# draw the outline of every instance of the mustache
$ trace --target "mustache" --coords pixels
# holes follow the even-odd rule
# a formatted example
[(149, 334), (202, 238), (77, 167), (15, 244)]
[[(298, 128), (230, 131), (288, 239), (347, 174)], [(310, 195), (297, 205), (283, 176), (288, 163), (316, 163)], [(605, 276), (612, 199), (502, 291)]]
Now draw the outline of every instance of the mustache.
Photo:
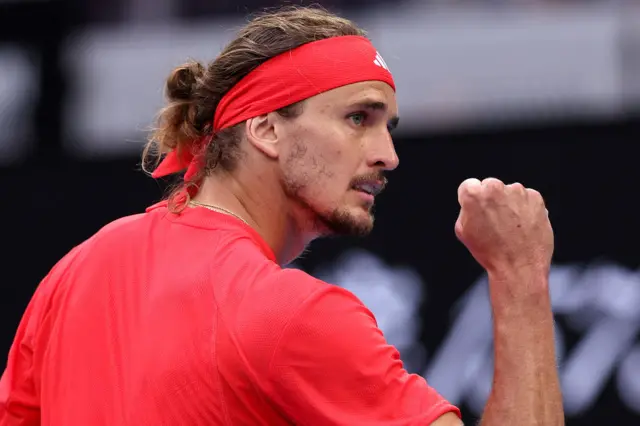
[(374, 182), (381, 184), (381, 191), (386, 187), (388, 183), (388, 179), (385, 175), (384, 171), (380, 171), (364, 175), (360, 175), (352, 180), (351, 185), (352, 187), (369, 183)]

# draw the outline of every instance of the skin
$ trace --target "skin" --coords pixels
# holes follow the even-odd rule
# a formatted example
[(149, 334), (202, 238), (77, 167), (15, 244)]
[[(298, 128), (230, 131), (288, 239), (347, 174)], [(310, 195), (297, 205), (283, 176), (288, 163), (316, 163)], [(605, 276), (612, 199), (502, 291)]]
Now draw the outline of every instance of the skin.
[(274, 112), (248, 120), (245, 125), (246, 138), (241, 147), (243, 151), (242, 165), (231, 173), (219, 172), (205, 179), (195, 200), (225, 208), (239, 215), (257, 230), (274, 251), (279, 262), (285, 264), (296, 258), (313, 239), (330, 234), (365, 235), (373, 228), (373, 200), (352, 188), (354, 183), (363, 179), (384, 181), (384, 173), (396, 168), (399, 162), (390, 133), (398, 119), (398, 107), (393, 89), (384, 82), (368, 81), (337, 88), (308, 99), (302, 105), (302, 112), (297, 118), (285, 118)]
[[(554, 235), (541, 193), (517, 183), (506, 185), (498, 179), (490, 178), (484, 180), (468, 179), (460, 185), (458, 195), (461, 211), (455, 227), (456, 234), (487, 273), (489, 280), (489, 292), (492, 309), (495, 365), (492, 390), (483, 414), (481, 426), (507, 425), (538, 426), (564, 426), (564, 415), (560, 383), (558, 377), (554, 338), (554, 324), (549, 291), (549, 274), (554, 246)], [(449, 423), (443, 422), (442, 426), (455, 425), (453, 420)]]
[[(364, 235), (371, 231), (374, 222), (372, 199), (353, 189), (353, 184), (364, 178), (382, 181), (383, 173), (397, 168), (399, 161), (389, 132), (397, 123), (398, 110), (395, 94), (391, 87), (382, 82), (363, 82), (342, 87), (307, 99), (299, 116), (287, 119), (274, 112), (248, 120), (244, 126), (245, 138), (241, 145), (243, 163), (231, 173), (219, 172), (205, 179), (195, 201), (221, 207), (241, 217), (261, 235), (274, 251), (279, 262), (284, 265), (299, 256), (309, 242), (320, 236), (336, 234)], [(482, 426), (514, 425), (527, 426), (532, 425), (559, 426), (564, 424), (562, 401), (556, 366), (552, 315), (548, 284), (548, 277), (553, 247), (553, 234), (541, 195), (519, 184), (505, 185), (496, 179), (477, 180), (472, 178), (461, 185), (458, 193), (461, 210), (455, 229), (458, 237), (488, 273), (494, 326), (494, 346), (495, 366), (493, 387), (481, 421)], [(436, 420), (432, 426), (459, 426), (463, 423), (454, 414), (448, 413)]]

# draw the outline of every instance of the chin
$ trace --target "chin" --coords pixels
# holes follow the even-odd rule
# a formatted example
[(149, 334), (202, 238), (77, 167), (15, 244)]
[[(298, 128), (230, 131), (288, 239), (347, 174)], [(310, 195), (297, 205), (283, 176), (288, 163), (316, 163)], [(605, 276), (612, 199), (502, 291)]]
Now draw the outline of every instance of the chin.
[(336, 209), (330, 214), (322, 217), (322, 221), (329, 234), (335, 235), (352, 236), (358, 236), (360, 237), (369, 235), (372, 231), (374, 226), (374, 217), (372, 212), (360, 209), (356, 212), (344, 209)]

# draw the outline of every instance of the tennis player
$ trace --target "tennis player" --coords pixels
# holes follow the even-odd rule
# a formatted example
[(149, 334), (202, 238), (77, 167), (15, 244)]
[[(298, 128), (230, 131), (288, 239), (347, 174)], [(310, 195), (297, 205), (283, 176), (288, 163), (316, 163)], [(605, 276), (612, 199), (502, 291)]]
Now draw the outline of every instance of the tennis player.
[[(280, 267), (298, 256), (313, 239), (328, 235), (366, 235), (373, 227), (372, 205), (386, 183), (385, 173), (399, 166), (390, 132), (399, 123), (394, 81), (383, 58), (355, 24), (317, 8), (292, 8), (268, 13), (253, 19), (208, 67), (192, 62), (176, 69), (167, 81), (168, 101), (145, 153), (145, 164), (163, 158), (153, 173), (156, 178), (184, 172), (182, 183), (166, 200), (139, 214), (112, 222), (65, 256), (40, 284), (20, 323), (0, 385), (0, 426), (241, 425), (416, 425), (461, 426), (460, 412), (417, 375), (407, 374), (396, 349), (387, 343), (372, 314), (352, 293), (298, 271)], [(460, 188), (461, 215), (456, 226), (458, 235), (489, 274), (495, 326), (495, 382), (481, 424), (492, 426), (562, 425), (563, 415), (555, 364), (552, 317), (547, 282), (554, 239), (541, 196), (537, 192), (491, 179), (465, 181)]]

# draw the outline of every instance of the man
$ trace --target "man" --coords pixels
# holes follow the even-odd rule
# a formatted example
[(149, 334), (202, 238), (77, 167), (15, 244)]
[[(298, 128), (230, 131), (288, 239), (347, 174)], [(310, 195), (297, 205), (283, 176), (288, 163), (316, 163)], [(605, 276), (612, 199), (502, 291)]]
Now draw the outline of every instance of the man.
[[(108, 225), (61, 260), (40, 285), (21, 322), (0, 387), (0, 425), (291, 425), (460, 425), (460, 413), (421, 378), (404, 371), (397, 351), (386, 343), (370, 311), (351, 293), (294, 270), (279, 267), (297, 257), (314, 238), (337, 234), (366, 235), (373, 227), (373, 200), (386, 184), (384, 173), (399, 166), (390, 133), (398, 121), (395, 84), (385, 62), (358, 27), (348, 21), (317, 9), (294, 8), (263, 15), (250, 22), (209, 67), (190, 63), (175, 70), (167, 81), (168, 102), (145, 154), (145, 161), (157, 153), (167, 153), (153, 175), (159, 177), (186, 169), (183, 180), (167, 201)], [(552, 318), (547, 281), (554, 239), (541, 196), (537, 192), (491, 179), (464, 181), (459, 190), (461, 210), (455, 231), (489, 274), (495, 324), (495, 380), (482, 425), (561, 425), (564, 417), (555, 365)]]

